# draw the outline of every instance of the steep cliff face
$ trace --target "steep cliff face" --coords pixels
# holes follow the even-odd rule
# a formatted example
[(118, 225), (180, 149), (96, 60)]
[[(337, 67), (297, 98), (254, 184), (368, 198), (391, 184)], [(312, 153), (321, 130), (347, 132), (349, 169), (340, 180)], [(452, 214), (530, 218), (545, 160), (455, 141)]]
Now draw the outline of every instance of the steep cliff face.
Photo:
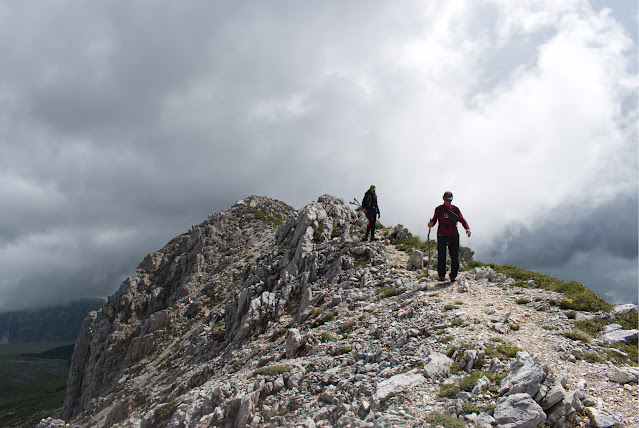
[[(100, 310), (86, 318), (76, 344), (68, 384), (67, 398), (62, 413), (65, 418), (71, 418), (85, 411), (93, 411), (121, 389), (126, 380), (149, 370), (147, 366), (155, 363), (158, 356), (167, 354), (167, 349), (171, 348), (171, 358), (192, 359), (194, 354), (190, 346), (185, 349), (174, 349), (178, 340), (189, 334), (194, 321), (198, 320), (200, 329), (205, 325), (223, 325), (225, 300), (232, 290), (238, 289), (248, 276), (247, 268), (254, 266), (256, 259), (270, 248), (277, 226), (294, 210), (284, 203), (263, 197), (252, 197), (239, 202), (230, 209), (211, 216), (204, 222), (172, 240), (161, 250), (148, 255), (133, 274), (123, 282), (119, 289)], [(218, 352), (225, 346), (226, 328), (218, 327), (199, 348), (198, 359), (203, 359)]]
[[(592, 410), (592, 418), (609, 416), (597, 410), (597, 402), (615, 394), (608, 390), (598, 397), (594, 391), (604, 391), (607, 380), (593, 373), (589, 385), (573, 371), (596, 373), (588, 362), (573, 357), (604, 346), (572, 341), (562, 334), (574, 327), (575, 320), (555, 305), (563, 296), (542, 289), (513, 287), (515, 281), (484, 267), (461, 273), (456, 284), (437, 283), (422, 270), (407, 270), (405, 266), (423, 265), (395, 248), (392, 241), (409, 233), (401, 227), (380, 232), (381, 241), (369, 244), (358, 239), (365, 218), (338, 199), (326, 194), (297, 212), (280, 201), (253, 196), (206, 220), (147, 257), (103, 307), (85, 320), (74, 354), (62, 416), (77, 426), (161, 427), (332, 426), (427, 426), (447, 414), (481, 427), (494, 425), (535, 426), (545, 421), (550, 426), (574, 426), (588, 420), (584, 407)], [(605, 408), (621, 412), (627, 425), (636, 422), (623, 405), (606, 402)], [(636, 401), (636, 386), (614, 392), (631, 404)], [(632, 386), (634, 372), (623, 369)]]

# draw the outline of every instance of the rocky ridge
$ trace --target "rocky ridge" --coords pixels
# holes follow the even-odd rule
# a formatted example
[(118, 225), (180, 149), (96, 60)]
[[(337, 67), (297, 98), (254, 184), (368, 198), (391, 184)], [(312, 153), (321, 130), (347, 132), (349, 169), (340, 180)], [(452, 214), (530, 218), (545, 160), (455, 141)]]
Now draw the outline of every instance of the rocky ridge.
[[(325, 195), (298, 211), (278, 201), (258, 196), (247, 198), (174, 239), (163, 249), (149, 255), (100, 310), (86, 318), (75, 349), (62, 416), (70, 426), (167, 427), (252, 426), (332, 427), (433, 426), (456, 423), (460, 426), (588, 426), (639, 425), (636, 367), (606, 361), (589, 362), (582, 358), (589, 353), (624, 352), (609, 348), (607, 341), (574, 341), (565, 336), (580, 317), (612, 317), (616, 315), (570, 313), (555, 306), (561, 295), (543, 289), (512, 287), (515, 281), (484, 266), (460, 273), (457, 283), (440, 283), (422, 271), (417, 250), (410, 257), (392, 244), (410, 233), (401, 226), (382, 232), (380, 242), (366, 243), (357, 239), (365, 217), (337, 198)], [(636, 342), (637, 332), (626, 331), (620, 340)], [(40, 426), (66, 426), (63, 422), (50, 419)], [(636, 311), (636, 306), (618, 309)]]

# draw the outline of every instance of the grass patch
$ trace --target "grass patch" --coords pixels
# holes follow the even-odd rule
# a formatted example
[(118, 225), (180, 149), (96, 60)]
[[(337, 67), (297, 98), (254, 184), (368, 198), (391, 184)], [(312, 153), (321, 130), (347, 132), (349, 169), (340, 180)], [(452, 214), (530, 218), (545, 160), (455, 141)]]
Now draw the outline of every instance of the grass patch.
[(467, 402), (463, 402), (461, 406), (462, 408), (462, 412), (465, 414), (477, 413), (477, 414), (481, 413), (481, 409), (476, 405), (473, 403)]
[(429, 412), (425, 417), (425, 421), (436, 427), (440, 426), (444, 428), (463, 428), (467, 425), (462, 421), (451, 416), (452, 415), (445, 414), (438, 412)]
[(494, 271), (515, 279), (516, 285), (526, 284), (530, 280), (534, 280), (537, 285), (537, 287), (561, 293), (567, 297), (558, 304), (563, 309), (568, 309), (593, 312), (602, 311), (608, 311), (612, 309), (612, 305), (608, 303), (600, 297), (580, 283), (573, 281), (567, 282), (560, 280), (535, 272), (523, 269), (510, 265), (504, 265), (488, 264)]
[(574, 331), (566, 332), (565, 331), (564, 336), (574, 341), (581, 341), (585, 343), (590, 343), (591, 341), (591, 336), (584, 332), (579, 330), (572, 330)]
[(517, 304), (522, 305), (530, 303), (530, 300), (526, 298), (520, 298), (516, 300), (516, 302)]
[(288, 329), (284, 328), (282, 328), (273, 333), (269, 338), (269, 342), (274, 342), (285, 335), (287, 333)]
[(451, 327), (461, 326), (464, 322), (461, 318), (456, 318), (452, 320), (450, 324)]
[(61, 408), (65, 398), (66, 390), (66, 383), (69, 367), (65, 351), (63, 359), (55, 359), (56, 350), (50, 350), (49, 356), (39, 357), (33, 356), (42, 354), (31, 354), (32, 356), (18, 355), (1, 355), (0, 360), (0, 426), (7, 427), (35, 427), (41, 419), (52, 415), (57, 409)]
[(555, 326), (549, 325), (545, 325), (541, 328), (545, 329), (543, 330), (554, 331), (559, 329)]
[(280, 364), (270, 366), (262, 367), (257, 369), (253, 372), (253, 376), (260, 375), (273, 376), (289, 372), (291, 370), (291, 366)]
[(315, 328), (319, 326), (323, 325), (326, 323), (334, 320), (336, 315), (337, 315), (337, 312), (328, 312), (322, 317), (318, 319), (317, 319), (311, 324), (311, 328)]
[(334, 355), (337, 356), (345, 354), (352, 352), (352, 346), (348, 345), (343, 346), (335, 351)]
[(516, 346), (509, 343), (504, 343), (497, 346), (496, 349), (499, 353), (506, 357), (510, 358), (514, 358), (518, 352), (522, 350)]
[(273, 225), (278, 227), (284, 223), (285, 217), (279, 215), (275, 213), (271, 214), (264, 212), (254, 207), (252, 210), (253, 215), (258, 219), (267, 224)]
[(322, 332), (320, 336), (323, 342), (334, 342), (338, 340), (329, 332), (324, 331), (326, 332)]
[(404, 293), (407, 289), (406, 287), (397, 288), (393, 287), (380, 287), (376, 289), (376, 294), (382, 294), (386, 298), (396, 296)]
[(447, 304), (445, 305), (444, 306), (444, 310), (448, 311), (452, 310), (459, 309), (459, 307), (455, 305), (451, 304)]
[(453, 339), (454, 341), (454, 336), (450, 335), (446, 335), (448, 336), (442, 336), (439, 340), (440, 343), (450, 343)]
[(511, 330), (516, 331), (520, 330), (520, 325), (518, 324), (511, 324), (509, 325), (511, 329)]

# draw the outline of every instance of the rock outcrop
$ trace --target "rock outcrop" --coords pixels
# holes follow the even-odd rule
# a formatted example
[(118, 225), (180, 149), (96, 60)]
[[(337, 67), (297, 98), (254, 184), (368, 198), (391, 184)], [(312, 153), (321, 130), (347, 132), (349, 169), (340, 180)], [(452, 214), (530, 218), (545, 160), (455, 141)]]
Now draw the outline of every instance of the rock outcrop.
[[(368, 243), (358, 239), (365, 216), (328, 194), (299, 210), (268, 198), (253, 196), (209, 218), (147, 257), (100, 310), (90, 314), (76, 343), (62, 416), (70, 426), (117, 427), (254, 427), (261, 426), (328, 427), (435, 426), (428, 422), (443, 414), (469, 426), (575, 426), (610, 416), (585, 383), (560, 370), (569, 358), (554, 359), (542, 354), (549, 347), (555, 356), (572, 355), (593, 344), (573, 344), (565, 336), (544, 331), (535, 317), (542, 313), (545, 324), (557, 330), (569, 328), (574, 321), (553, 303), (561, 295), (532, 287), (513, 290), (513, 280), (486, 267), (461, 272), (455, 285), (435, 283), (415, 260), (408, 271), (408, 257), (392, 245), (411, 235), (402, 225), (379, 231), (380, 242)], [(636, 379), (631, 368), (617, 367), (621, 374), (610, 374), (624, 383), (609, 381), (625, 397), (636, 397)], [(506, 339), (519, 334), (520, 323), (530, 342), (520, 350)], [(532, 304), (515, 304), (509, 293), (529, 293)], [(541, 334), (550, 336), (547, 347), (536, 347), (539, 341), (529, 340)], [(64, 426), (64, 421), (43, 419), (41, 426)], [(632, 425), (632, 415), (613, 415), (619, 420)]]

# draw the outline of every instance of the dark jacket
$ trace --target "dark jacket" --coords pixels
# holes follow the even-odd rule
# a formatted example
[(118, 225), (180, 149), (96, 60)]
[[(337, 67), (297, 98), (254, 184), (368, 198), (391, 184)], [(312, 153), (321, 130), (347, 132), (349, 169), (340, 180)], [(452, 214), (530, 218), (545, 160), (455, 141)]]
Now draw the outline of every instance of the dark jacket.
[(377, 202), (377, 195), (368, 190), (365, 194), (362, 203), (362, 208), (366, 208), (367, 216), (374, 216), (379, 214), (379, 210)]
[(460, 221), (466, 230), (469, 230), (469, 226), (458, 207), (451, 205), (451, 210), (449, 211), (443, 204), (435, 208), (434, 216), (430, 221), (433, 225), (438, 222), (439, 222), (437, 233), (438, 236), (455, 236), (459, 235), (457, 228), (457, 223), (449, 213), (451, 211), (459, 217), (459, 223)]

